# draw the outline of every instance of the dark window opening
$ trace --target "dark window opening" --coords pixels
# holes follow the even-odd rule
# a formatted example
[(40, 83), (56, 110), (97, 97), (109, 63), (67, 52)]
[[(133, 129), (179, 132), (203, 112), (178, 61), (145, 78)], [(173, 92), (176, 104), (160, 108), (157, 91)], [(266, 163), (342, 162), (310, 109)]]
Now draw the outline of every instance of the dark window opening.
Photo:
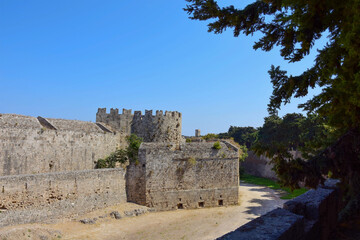
[(198, 205), (199, 203), (199, 207), (204, 207), (204, 202), (199, 202)]
[(177, 204), (177, 209), (183, 209), (183, 205), (184, 204), (181, 203)]
[(200, 200), (202, 200), (202, 197), (200, 197)]
[(223, 206), (223, 200), (218, 200), (218, 204), (219, 206)]
[(179, 198), (179, 201), (181, 201), (181, 198)]
[(220, 198), (222, 198), (222, 195), (220, 195)]

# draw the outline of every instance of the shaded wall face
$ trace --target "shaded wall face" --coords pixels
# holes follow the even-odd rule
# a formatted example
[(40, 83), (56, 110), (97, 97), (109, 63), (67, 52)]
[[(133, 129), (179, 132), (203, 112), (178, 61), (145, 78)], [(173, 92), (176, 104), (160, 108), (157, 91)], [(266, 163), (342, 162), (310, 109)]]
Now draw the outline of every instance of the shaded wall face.
[(255, 176), (273, 179), (277, 179), (276, 173), (272, 170), (273, 166), (274, 165), (270, 163), (270, 159), (264, 156), (258, 156), (251, 151), (248, 152), (248, 156), (243, 163), (242, 161), (241, 163), (241, 167), (245, 168), (245, 172)]
[(0, 176), (22, 174), (31, 174), (51, 172), (70, 171), (78, 170), (93, 169), (97, 160), (106, 156), (120, 146), (120, 134), (116, 134), (102, 131), (95, 123), (78, 121), (57, 119), (49, 120), (57, 130), (53, 130), (42, 126), (36, 118), (16, 115), (5, 114), (0, 117)]
[[(259, 156), (257, 156), (254, 152), (250, 151), (248, 152), (248, 156), (243, 163), (242, 161), (241, 163), (241, 167), (243, 167), (247, 173), (248, 173), (255, 176), (273, 179), (278, 179), (276, 174), (272, 169), (274, 165), (271, 163), (271, 159), (268, 158), (263, 155)], [(301, 152), (299, 151), (290, 151), (294, 158), (302, 158)]]
[(239, 176), (238, 153), (222, 144), (222, 149), (218, 150), (212, 149), (213, 143), (191, 143), (181, 144), (179, 150), (175, 145), (157, 144), (150, 144), (142, 144), (142, 148), (146, 153), (146, 205), (160, 210), (167, 210), (181, 208), (196, 208), (238, 204), (238, 196)]
[(131, 163), (127, 166), (126, 177), (126, 185), (127, 201), (135, 203), (142, 205), (146, 205), (146, 168), (145, 157), (146, 151), (145, 151), (141, 149), (139, 151), (139, 162), (135, 164), (136, 163)]

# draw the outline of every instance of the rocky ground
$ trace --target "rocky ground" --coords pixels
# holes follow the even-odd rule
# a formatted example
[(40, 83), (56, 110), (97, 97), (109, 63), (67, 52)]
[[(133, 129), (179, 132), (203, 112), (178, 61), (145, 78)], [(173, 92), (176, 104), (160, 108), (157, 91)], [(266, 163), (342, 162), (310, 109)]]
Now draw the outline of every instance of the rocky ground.
[(195, 210), (181, 210), (161, 212), (153, 212), (149, 209), (145, 207), (130, 203), (126, 203), (100, 210), (95, 211), (85, 215), (66, 219), (60, 219), (56, 224), (31, 224), (9, 227), (0, 229), (0, 240), (31, 239), (31, 240), (74, 239), (102, 239), (100, 240), (137, 239), (213, 239), (233, 230), (253, 219), (275, 208), (280, 207), (286, 201), (279, 198), (280, 192), (264, 187), (241, 183), (239, 194), (240, 194), (239, 206), (197, 209)]

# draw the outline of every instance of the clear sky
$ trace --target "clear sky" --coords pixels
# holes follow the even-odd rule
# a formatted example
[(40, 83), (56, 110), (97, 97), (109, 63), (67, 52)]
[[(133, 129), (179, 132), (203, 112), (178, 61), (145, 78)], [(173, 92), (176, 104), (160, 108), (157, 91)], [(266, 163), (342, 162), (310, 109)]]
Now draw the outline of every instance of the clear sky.
[[(301, 63), (289, 64), (280, 57), (278, 48), (268, 53), (253, 50), (252, 45), (259, 35), (234, 38), (231, 30), (219, 35), (207, 32), (206, 22), (192, 21), (182, 9), (186, 6), (186, 0), (131, 0), (61, 0), (56, 1), (42, 0), (0, 0), (0, 113), (13, 113), (25, 115), (93, 121), (98, 107), (140, 110), (150, 109), (180, 111), (183, 115), (183, 135), (193, 135), (196, 128), (201, 129), (202, 134), (224, 132), (231, 126), (261, 126), (267, 114), (267, 106), (272, 89), (268, 74), (271, 64), (280, 65), (291, 73), (296, 75), (311, 66), (316, 52), (305, 58)], [(303, 100), (293, 102), (282, 109), (280, 115), (297, 111), (297, 104)], [(236, 1), (244, 4), (252, 1)], [(233, 1), (222, 1), (225, 5)]]

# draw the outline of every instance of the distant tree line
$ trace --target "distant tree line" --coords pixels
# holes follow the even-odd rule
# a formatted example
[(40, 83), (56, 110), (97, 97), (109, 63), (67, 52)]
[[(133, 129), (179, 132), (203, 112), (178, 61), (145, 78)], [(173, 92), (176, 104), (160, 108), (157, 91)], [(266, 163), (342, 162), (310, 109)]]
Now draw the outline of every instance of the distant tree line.
[[(304, 116), (298, 113), (291, 113), (281, 117), (274, 115), (266, 117), (263, 126), (256, 128), (250, 126), (244, 127), (230, 126), (228, 132), (216, 134), (207, 134), (202, 138), (207, 139), (215, 138), (226, 139), (231, 138), (240, 145), (243, 152), (250, 150), (254, 151), (258, 155), (264, 155), (269, 158), (274, 165), (274, 170), (277, 174), (281, 183), (285, 184), (293, 188), (298, 188), (299, 179), (303, 178), (305, 173), (299, 169), (310, 171), (308, 168), (304, 167), (303, 160), (308, 159), (321, 153), (327, 145), (333, 142), (339, 137), (336, 130), (325, 124), (327, 120), (315, 114)], [(294, 159), (293, 151), (300, 151), (303, 159)], [(289, 172), (289, 167), (295, 170)], [(308, 176), (308, 181), (311, 181), (311, 177)], [(328, 174), (332, 174), (329, 170)]]

